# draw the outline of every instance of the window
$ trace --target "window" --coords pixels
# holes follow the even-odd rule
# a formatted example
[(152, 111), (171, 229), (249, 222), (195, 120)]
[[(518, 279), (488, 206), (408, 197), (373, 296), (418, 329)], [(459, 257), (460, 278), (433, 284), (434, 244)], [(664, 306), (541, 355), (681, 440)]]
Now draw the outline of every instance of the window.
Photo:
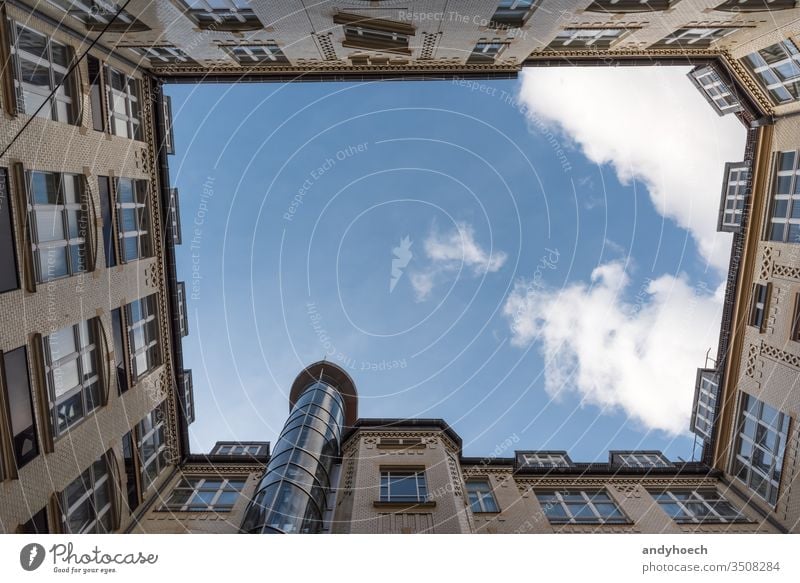
[(135, 53), (141, 58), (148, 59), (151, 66), (155, 66), (167, 64), (192, 64), (196, 62), (188, 56), (185, 51), (179, 48), (170, 46), (152, 46), (148, 47), (126, 47)]
[(725, 169), (725, 178), (723, 189), (718, 230), (736, 232), (741, 229), (746, 198), (749, 196), (750, 166), (745, 162), (739, 163), (727, 163)]
[(582, 29), (568, 28), (559, 32), (553, 41), (548, 45), (548, 49), (558, 50), (564, 48), (574, 48), (579, 49), (585, 47), (589, 47), (601, 49), (607, 49), (616, 41), (623, 37), (628, 32), (624, 29), (605, 29), (601, 28), (587, 29)]
[(248, 0), (186, 0), (189, 16), (195, 20), (199, 27), (203, 29), (225, 31), (242, 31), (259, 29), (263, 26), (251, 8)]
[(593, 524), (624, 523), (629, 522), (614, 502), (605, 491), (555, 491), (537, 493), (537, 498), (551, 524)]
[(618, 12), (616, 13), (629, 12), (662, 11), (670, 8), (671, 0), (596, 0), (586, 8), (587, 11), (602, 12)]
[(493, 63), (498, 55), (501, 53), (506, 46), (506, 43), (501, 42), (497, 39), (492, 41), (480, 42), (476, 44), (467, 60), (467, 63)]
[(136, 381), (160, 364), (159, 341), (158, 342), (157, 297), (155, 293), (144, 298), (135, 301), (125, 306), (132, 378)]
[(776, 505), (782, 471), (784, 455), (790, 422), (789, 417), (750, 395), (743, 393), (738, 426), (738, 434), (732, 473), (747, 484), (749, 488), (771, 505)]
[(96, 461), (64, 490), (59, 497), (64, 532), (68, 534), (99, 533), (106, 533), (112, 530), (112, 490), (109, 467), (105, 455), (100, 460)]
[(766, 318), (765, 318), (770, 292), (770, 284), (754, 284), (749, 324), (759, 329), (760, 333), (764, 331)]
[(179, 246), (182, 242), (182, 235), (180, 217), (179, 192), (177, 188), (170, 188), (169, 211), (169, 225), (174, 244)]
[(728, 83), (722, 80), (718, 72), (711, 66), (705, 66), (703, 67), (697, 67), (689, 73), (689, 77), (720, 115), (732, 112), (740, 111), (742, 108), (741, 104)]
[(66, 327), (51, 334), (43, 340), (43, 350), (50, 416), (54, 436), (60, 436), (101, 404), (101, 382), (98, 370), (100, 366), (97, 344), (97, 328), (100, 324), (97, 317), (75, 325)]
[(714, 8), (720, 11), (745, 12), (752, 12), (789, 9), (795, 8), (796, 0), (727, 0)]
[(17, 468), (21, 468), (39, 455), (39, 449), (32, 400), (30, 380), (28, 368), (26, 347), (22, 347), (3, 353), (1, 352), (4, 376), (3, 381), (7, 397), (7, 405), (10, 415), (10, 427), (13, 440), (12, 446)]
[(572, 463), (566, 452), (556, 451), (539, 451), (537, 452), (521, 452), (517, 454), (517, 465), (521, 468), (542, 468), (565, 467), (571, 467)]
[(273, 43), (268, 43), (261, 45), (248, 45), (222, 46), (240, 65), (269, 64), (288, 63), (288, 60), (277, 44)]
[(189, 334), (188, 319), (186, 304), (187, 303), (185, 282), (177, 282), (178, 313), (180, 330), (181, 337), (185, 337)]
[(118, 222), (118, 235), (120, 242), (121, 261), (128, 262), (149, 257), (153, 255), (152, 236), (150, 229), (150, 218), (148, 201), (149, 185), (148, 181), (123, 178), (117, 178), (116, 183), (116, 206)]
[(45, 282), (87, 271), (87, 248), (86, 243), (89, 225), (83, 180), (79, 175), (32, 171), (27, 174), (29, 195), (28, 210), (36, 276), (38, 282)]
[(800, 294), (795, 294), (795, 298), (793, 316), (790, 339), (796, 342), (800, 342)]
[(466, 489), (471, 509), (475, 513), (494, 513), (499, 512), (499, 508), (494, 497), (490, 483), (488, 479), (482, 480), (471, 480), (466, 482)]
[(651, 494), (658, 503), (662, 510), (678, 523), (707, 523), (711, 522), (724, 523), (745, 520), (744, 516), (737, 510), (721, 495), (713, 490), (670, 490)]
[(118, 3), (112, 0), (47, 0), (52, 4), (61, 9), (71, 16), (81, 21), (89, 31), (103, 31), (108, 24), (108, 32), (133, 32), (148, 31), (148, 27), (123, 10), (121, 12)]
[(773, 194), (770, 209), (770, 218), (769, 229), (766, 235), (767, 240), (794, 243), (800, 242), (800, 188), (798, 162), (800, 157), (796, 151), (777, 153), (777, 165), (775, 182), (773, 186)]
[(738, 28), (684, 28), (676, 30), (660, 41), (653, 46), (654, 48), (661, 47), (665, 48), (677, 46), (684, 48), (707, 48), (713, 43), (737, 31)]
[(199, 477), (182, 477), (171, 493), (166, 503), (160, 510), (166, 510), (186, 512), (227, 512), (231, 510), (245, 484), (245, 479), (226, 479), (218, 477), (203, 478)]
[(195, 409), (193, 391), (193, 378), (191, 369), (184, 369), (182, 374), (183, 388), (183, 402), (184, 412), (187, 424), (193, 423), (195, 419)]
[(36, 513), (25, 523), (20, 526), (17, 531), (17, 534), (49, 534), (49, 524), (47, 512), (47, 508), (45, 507)]
[(380, 501), (385, 502), (413, 502), (422, 503), (427, 501), (427, 489), (424, 470), (421, 469), (417, 470), (387, 470), (381, 471)]
[(122, 309), (117, 308), (111, 311), (112, 324), (113, 348), (118, 393), (122, 394), (128, 390), (129, 386), (124, 343), (124, 329)]
[(19, 288), (19, 280), (17, 266), (15, 241), (12, 218), (13, 214), (10, 203), (8, 180), (8, 172), (6, 168), (0, 168), (0, 293), (14, 290)]
[(414, 28), (409, 24), (339, 12), (333, 18), (334, 23), (343, 25), (345, 38), (342, 44), (345, 48), (367, 49), (391, 52), (409, 53), (409, 38), (414, 35)]
[(719, 377), (714, 369), (698, 369), (693, 408), (691, 420), (691, 430), (706, 441), (711, 441), (716, 413), (717, 398), (719, 391)]
[(110, 132), (115, 135), (142, 141), (142, 133), (140, 113), (139, 81), (109, 66), (106, 66), (105, 84), (109, 109)]
[(128, 506), (129, 512), (133, 513), (140, 503), (140, 499), (139, 488), (137, 480), (137, 468), (134, 453), (133, 437), (132, 432), (127, 432), (123, 437), (122, 441), (124, 466), (126, 478), (125, 483), (125, 496)]
[(498, 28), (507, 27), (518, 27), (523, 24), (534, 6), (534, 0), (500, 0), (495, 12), (491, 20), (491, 24)]
[(228, 442), (217, 442), (210, 453), (213, 455), (243, 455), (256, 456), (268, 454), (268, 443), (250, 443)]
[[(15, 75), (14, 84), (18, 103), (17, 107), (20, 112), (32, 115), (44, 103), (48, 103), (35, 115), (52, 120), (74, 124), (76, 115), (74, 98), (75, 92), (72, 78), (66, 75), (73, 57), (71, 48), (17, 23), (10, 27), (13, 36), (11, 50)], [(48, 97), (53, 90), (56, 90), (52, 98)]]
[(800, 55), (796, 46), (791, 40), (786, 39), (778, 43), (750, 54), (745, 57), (744, 61), (770, 96), (774, 102), (779, 104), (797, 100), (800, 96)]
[(166, 415), (164, 403), (162, 403), (136, 425), (137, 443), (137, 450), (139, 454), (139, 461), (142, 487), (145, 491), (150, 487), (168, 464), (167, 455), (165, 427)]
[(612, 465), (626, 467), (643, 469), (659, 467), (671, 467), (673, 464), (659, 451), (611, 451), (610, 456)]
[(112, 217), (112, 198), (110, 177), (98, 176), (98, 184), (102, 223), (103, 247), (106, 267), (112, 267), (117, 264), (116, 253), (113, 236), (114, 228)]

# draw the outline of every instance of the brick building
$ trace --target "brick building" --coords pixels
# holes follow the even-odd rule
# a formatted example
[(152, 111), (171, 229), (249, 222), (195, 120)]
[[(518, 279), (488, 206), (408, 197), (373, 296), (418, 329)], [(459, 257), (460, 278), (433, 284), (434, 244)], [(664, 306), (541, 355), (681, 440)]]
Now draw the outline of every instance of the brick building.
[[(664, 532), (799, 532), (800, 496), (795, 490), (800, 462), (800, 387), (800, 183), (800, 13), (794, 0), (466, 0), (456, 4), (442, 0), (321, 2), (308, 9), (296, 2), (263, 0), (167, 1), (9, 0), (0, 6), (0, 147), (0, 531), (7, 532)], [(190, 452), (187, 426), (194, 418), (191, 370), (184, 370), (180, 340), (187, 333), (185, 288), (176, 280), (174, 245), (181, 243), (177, 192), (169, 185), (168, 156), (172, 151), (170, 104), (161, 91), (164, 83), (402, 78), (513, 77), (525, 66), (561, 66), (576, 64), (654, 63), (696, 65), (689, 77), (720, 115), (736, 115), (749, 130), (744, 159), (729, 161), (722, 190), (718, 228), (734, 233), (717, 367), (698, 371), (692, 429), (704, 443), (700, 462), (674, 462), (655, 451), (610, 452), (608, 464), (575, 464), (564, 451), (516, 450), (517, 443), (484, 458), (464, 457), (459, 436), (441, 419), (358, 419), (355, 382), (333, 364), (317, 363), (302, 371), (291, 391), (290, 417), (272, 452), (268, 443), (219, 443), (209, 455)]]

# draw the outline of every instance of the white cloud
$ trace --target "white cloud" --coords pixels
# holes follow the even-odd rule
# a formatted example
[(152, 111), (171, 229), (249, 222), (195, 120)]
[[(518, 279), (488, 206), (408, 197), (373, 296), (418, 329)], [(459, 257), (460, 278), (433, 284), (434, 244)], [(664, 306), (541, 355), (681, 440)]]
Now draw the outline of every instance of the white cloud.
[[(519, 281), (503, 307), (510, 324), (513, 345), (526, 346), (535, 341), (545, 360), (545, 387), (550, 395), (577, 392), (584, 402), (620, 409), (647, 428), (675, 434), (687, 432), (696, 371), (709, 347), (716, 348), (719, 334), (723, 287), (713, 293), (701, 284), (693, 287), (685, 275), (660, 275), (634, 291), (620, 262), (602, 263), (592, 272), (591, 283), (576, 282), (560, 290), (546, 290), (534, 279)], [(576, 147), (592, 162), (612, 165), (621, 183), (643, 182), (657, 211), (691, 233), (715, 280), (727, 269), (731, 236), (715, 232), (724, 163), (742, 159), (745, 130), (734, 117), (720, 118), (685, 76), (688, 69), (663, 67), (575, 68), (532, 68), (523, 73), (518, 99), (526, 108), (533, 132), (552, 128), (566, 144)]]
[(588, 403), (620, 409), (647, 428), (662, 430), (670, 434), (678, 434), (687, 432), (696, 370), (709, 347), (715, 347), (718, 340), (721, 309), (722, 287), (713, 294), (701, 285), (692, 287), (685, 277), (666, 275), (648, 281), (640, 288), (630, 293), (631, 300), (625, 301), (621, 295), (631, 286), (621, 262), (612, 262), (598, 266), (593, 272), (590, 285), (579, 281), (559, 290), (545, 290), (532, 281), (519, 281), (504, 304), (504, 314), (509, 320), (513, 345), (522, 346), (537, 342), (545, 362), (545, 388), (552, 397), (560, 396), (565, 392), (576, 392)]
[(423, 248), (429, 264), (425, 269), (411, 272), (410, 280), (418, 302), (428, 299), (435, 285), (459, 272), (464, 273), (463, 268), (469, 268), (473, 275), (478, 276), (488, 272), (496, 272), (502, 267), (507, 259), (507, 254), (502, 251), (486, 251), (475, 239), (474, 227), (466, 222), (457, 222), (454, 229), (442, 234), (434, 228), (424, 241)]
[(520, 102), (526, 106), (532, 120), (557, 128), (593, 162), (612, 165), (621, 181), (626, 184), (635, 179), (644, 183), (658, 212), (689, 231), (696, 241), (701, 254), (717, 269), (726, 269), (731, 235), (716, 233), (716, 221), (725, 162), (742, 160), (746, 129), (732, 116), (719, 117), (686, 77), (687, 67), (553, 67), (548, 68), (531, 68), (523, 72), (519, 95)]

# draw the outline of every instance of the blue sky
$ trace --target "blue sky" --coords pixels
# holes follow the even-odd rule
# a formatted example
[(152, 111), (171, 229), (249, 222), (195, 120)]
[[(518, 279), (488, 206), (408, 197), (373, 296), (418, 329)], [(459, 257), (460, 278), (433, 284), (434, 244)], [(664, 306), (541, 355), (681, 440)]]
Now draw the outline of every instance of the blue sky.
[[(171, 158), (171, 176), (181, 195), (183, 244), (177, 251), (179, 278), (187, 282), (190, 335), (184, 339), (185, 366), (193, 369), (197, 420), (190, 428), (193, 451), (207, 451), (217, 439), (275, 440), (288, 411), (287, 390), (302, 366), (325, 357), (349, 371), (358, 386), (361, 417), (442, 417), (463, 437), (465, 455), (488, 455), (511, 438), (513, 449), (567, 449), (575, 461), (604, 460), (609, 449), (652, 448), (690, 458), (693, 440), (686, 432), (694, 372), (717, 341), (720, 289), (728, 240), (713, 235), (723, 162), (741, 152), (744, 133), (734, 120), (720, 120), (678, 70), (538, 70), (511, 81), (445, 82), (306, 83), (171, 86), (177, 154)], [(685, 138), (664, 115), (673, 105), (713, 142)], [(618, 75), (632, 76), (642, 87), (639, 110), (618, 99), (627, 82)], [(664, 150), (645, 146), (659, 134)], [(586, 81), (599, 88), (587, 98)]]

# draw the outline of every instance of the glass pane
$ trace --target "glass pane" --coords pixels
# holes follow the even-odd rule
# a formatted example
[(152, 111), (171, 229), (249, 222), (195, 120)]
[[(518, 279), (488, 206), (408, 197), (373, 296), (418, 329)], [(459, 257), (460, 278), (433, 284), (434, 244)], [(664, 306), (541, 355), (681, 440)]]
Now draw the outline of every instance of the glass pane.
[(64, 276), (68, 274), (67, 251), (67, 247), (54, 247), (47, 249), (42, 249), (37, 252), (41, 278), (44, 281)]
[(64, 240), (64, 230), (63, 225), (62, 212), (56, 208), (49, 208), (51, 209), (41, 210), (35, 212), (37, 242), (44, 242), (60, 240)]
[(58, 368), (54, 369), (52, 373), (54, 382), (54, 390), (56, 399), (75, 387), (79, 384), (79, 379), (77, 363), (77, 358), (61, 364)]
[(31, 172), (30, 177), (30, 184), (33, 200), (35, 204), (56, 204), (58, 200), (57, 194), (58, 192), (56, 175), (51, 173), (37, 172)]

